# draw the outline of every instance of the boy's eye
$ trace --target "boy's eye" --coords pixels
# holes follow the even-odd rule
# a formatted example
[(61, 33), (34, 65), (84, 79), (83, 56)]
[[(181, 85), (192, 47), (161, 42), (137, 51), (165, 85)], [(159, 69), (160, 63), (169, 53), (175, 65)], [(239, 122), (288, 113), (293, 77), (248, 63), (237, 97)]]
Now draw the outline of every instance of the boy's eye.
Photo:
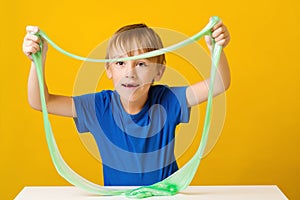
[(142, 67), (146, 67), (148, 65), (144, 62), (139, 62), (138, 61), (137, 66)]
[(122, 61), (118, 61), (117, 63), (116, 61), (116, 65), (122, 66), (126, 63)]

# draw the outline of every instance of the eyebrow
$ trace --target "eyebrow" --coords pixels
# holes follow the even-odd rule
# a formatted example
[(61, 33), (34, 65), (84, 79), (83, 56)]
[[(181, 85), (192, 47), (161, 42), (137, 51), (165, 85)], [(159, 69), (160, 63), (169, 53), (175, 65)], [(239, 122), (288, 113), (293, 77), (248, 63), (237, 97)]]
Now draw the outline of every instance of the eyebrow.
[[(115, 59), (117, 60), (112, 62), (117, 62), (122, 61), (122, 58), (130, 57), (130, 55), (128, 54), (124, 54), (122, 55), (117, 55), (113, 57), (109, 58), (111, 59)], [(154, 57), (151, 57), (147, 58), (136, 59), (133, 61), (146, 61), (153, 62), (150, 60), (154, 59)], [(121, 60), (118, 60), (119, 59)]]

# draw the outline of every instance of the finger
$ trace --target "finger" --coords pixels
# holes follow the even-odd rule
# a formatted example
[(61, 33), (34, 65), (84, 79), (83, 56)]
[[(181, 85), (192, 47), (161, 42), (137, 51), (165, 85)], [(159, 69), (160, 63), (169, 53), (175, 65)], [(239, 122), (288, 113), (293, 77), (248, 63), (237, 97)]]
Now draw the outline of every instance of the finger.
[(35, 53), (40, 50), (40, 49), (39, 45), (31, 41), (29, 41), (25, 43), (23, 48), (25, 53), (30, 53), (28, 54)]
[(218, 23), (214, 25), (212, 29), (212, 31), (214, 31), (222, 26), (223, 26), (223, 22), (222, 21), (218, 21), (220, 22), (216, 22)]
[(228, 35), (224, 34), (226, 33), (222, 33), (213, 39), (217, 42), (223, 39), (227, 39)]
[(31, 42), (29, 46), (27, 47), (31, 46), (37, 51), (41, 50), (40, 49), (40, 47), (37, 43)]
[(31, 46), (27, 46), (23, 47), (23, 50), (26, 55), (31, 55), (32, 53), (36, 53), (37, 52), (35, 48)]
[(31, 55), (33, 50), (32, 48), (31, 50), (32, 47), (23, 46), (23, 51), (26, 56)]
[(39, 44), (41, 40), (40, 39), (38, 36), (31, 34), (28, 33), (25, 37), (24, 40), (31, 41), (32, 41)]
[(217, 45), (225, 47), (228, 43), (226, 39), (223, 39), (217, 42), (216, 43)]
[(25, 48), (25, 53), (30, 55), (33, 54), (37, 53), (39, 50), (39, 48), (34, 46), (28, 46), (26, 47)]
[(221, 39), (215, 42), (217, 43), (217, 44), (224, 47), (229, 43), (230, 39), (229, 35), (228, 37)]
[(227, 33), (227, 30), (225, 26), (224, 25), (217, 28), (218, 29), (213, 30), (212, 35), (212, 37), (216, 38), (220, 35), (225, 33), (226, 31)]
[(36, 26), (34, 26), (28, 25), (30, 26), (26, 26), (26, 32), (29, 33), (34, 34), (38, 32), (39, 30), (40, 29)]

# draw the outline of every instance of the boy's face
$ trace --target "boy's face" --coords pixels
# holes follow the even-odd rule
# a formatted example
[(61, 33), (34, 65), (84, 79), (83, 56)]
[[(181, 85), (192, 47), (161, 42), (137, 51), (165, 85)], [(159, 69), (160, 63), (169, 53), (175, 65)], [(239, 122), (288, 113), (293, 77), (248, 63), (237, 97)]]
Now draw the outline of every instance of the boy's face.
[(149, 89), (151, 85), (154, 81), (159, 81), (164, 73), (165, 66), (156, 63), (157, 58), (149, 58), (147, 59), (143, 59), (127, 61), (121, 61), (108, 64), (110, 65), (106, 69), (106, 71), (108, 78), (112, 79), (114, 86), (116, 90), (119, 94), (122, 100), (128, 101), (132, 102), (137, 101), (142, 97), (147, 97)]

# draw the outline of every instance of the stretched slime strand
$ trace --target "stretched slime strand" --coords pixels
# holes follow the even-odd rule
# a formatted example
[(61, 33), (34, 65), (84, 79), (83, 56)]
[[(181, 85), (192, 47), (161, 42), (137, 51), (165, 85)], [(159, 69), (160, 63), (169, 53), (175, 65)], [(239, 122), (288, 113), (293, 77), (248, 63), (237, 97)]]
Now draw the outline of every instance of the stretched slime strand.
[[(43, 76), (42, 69), (42, 54), (41, 56), (42, 42), (40, 45), (40, 51), (32, 55), (32, 57), (36, 67), (39, 85), (40, 94), (46, 139), (53, 164), (60, 175), (73, 185), (95, 194), (104, 195), (124, 195), (131, 198), (144, 198), (154, 196), (169, 196), (174, 195), (188, 187), (194, 176), (198, 168), (207, 142), (211, 119), (211, 112), (213, 91), (212, 91), (222, 48), (213, 41), (212, 60), (210, 77), (210, 81), (204, 126), (201, 141), (197, 151), (193, 157), (181, 168), (170, 176), (161, 181), (149, 186), (144, 186), (133, 189), (121, 189), (109, 188), (93, 183), (82, 177), (69, 167), (62, 157), (59, 150), (54, 137), (49, 119), (44, 92)], [(87, 58), (72, 54), (62, 49), (56, 44), (41, 30), (36, 35), (42, 37), (58, 51), (72, 58), (84, 61), (93, 62), (109, 62), (133, 60), (157, 56), (177, 49), (192, 43), (206, 35), (211, 35), (211, 28), (221, 20), (215, 16), (210, 21), (200, 32), (183, 41), (165, 48), (134, 56), (117, 59), (103, 59)]]

